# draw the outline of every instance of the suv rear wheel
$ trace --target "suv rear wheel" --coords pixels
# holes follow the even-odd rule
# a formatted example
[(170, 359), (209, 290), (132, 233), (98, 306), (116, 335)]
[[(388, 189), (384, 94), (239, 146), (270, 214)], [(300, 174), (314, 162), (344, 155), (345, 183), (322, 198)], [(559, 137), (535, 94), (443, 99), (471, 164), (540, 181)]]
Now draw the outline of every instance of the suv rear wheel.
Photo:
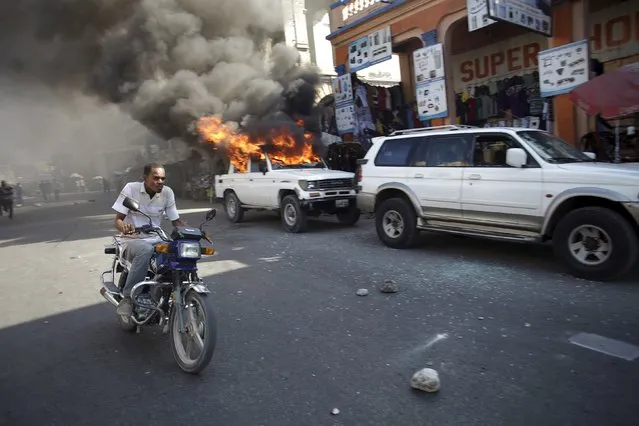
[(635, 264), (639, 255), (639, 243), (636, 231), (621, 215), (614, 211), (603, 207), (585, 207), (570, 212), (560, 220), (553, 234), (553, 244), (557, 257), (565, 263), (573, 276), (585, 279), (603, 281), (611, 280), (626, 274)]
[(228, 218), (231, 222), (236, 223), (243, 221), (244, 211), (239, 200), (237, 196), (234, 192), (230, 192), (225, 195), (224, 204), (225, 209)]
[(416, 227), (416, 214), (411, 203), (404, 199), (400, 198), (393, 198), (382, 201), (376, 210), (376, 228), (379, 239), (386, 245), (392, 248), (407, 248), (413, 246), (417, 239), (419, 232)]

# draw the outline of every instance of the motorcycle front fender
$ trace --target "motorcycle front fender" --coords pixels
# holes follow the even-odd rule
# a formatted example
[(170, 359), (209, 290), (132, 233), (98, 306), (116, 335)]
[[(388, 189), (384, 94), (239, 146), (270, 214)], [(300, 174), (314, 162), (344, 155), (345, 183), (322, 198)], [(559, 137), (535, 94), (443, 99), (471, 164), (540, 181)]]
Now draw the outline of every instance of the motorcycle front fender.
[(206, 294), (210, 293), (210, 291), (206, 285), (202, 283), (193, 283), (188, 286), (185, 295), (189, 290), (193, 290), (200, 294)]

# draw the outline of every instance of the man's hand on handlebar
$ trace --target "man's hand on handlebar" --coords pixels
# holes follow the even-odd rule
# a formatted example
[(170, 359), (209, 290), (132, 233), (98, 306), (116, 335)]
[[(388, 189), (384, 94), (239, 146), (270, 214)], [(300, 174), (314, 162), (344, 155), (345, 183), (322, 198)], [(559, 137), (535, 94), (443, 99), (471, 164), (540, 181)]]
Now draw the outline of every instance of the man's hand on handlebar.
[(121, 232), (126, 235), (129, 235), (134, 233), (135, 232), (136, 232), (135, 226), (133, 224), (123, 223), (121, 227)]

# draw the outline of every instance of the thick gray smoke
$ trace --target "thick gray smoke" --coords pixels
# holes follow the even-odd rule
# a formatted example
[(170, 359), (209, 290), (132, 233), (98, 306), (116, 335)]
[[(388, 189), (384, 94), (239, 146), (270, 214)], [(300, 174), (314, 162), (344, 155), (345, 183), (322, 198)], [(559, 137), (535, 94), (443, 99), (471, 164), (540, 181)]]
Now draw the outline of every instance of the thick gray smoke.
[(167, 139), (186, 135), (195, 119), (201, 115), (218, 114), (226, 121), (247, 122), (265, 120), (273, 112), (281, 111), (310, 115), (317, 82), (316, 71), (299, 67), (299, 56), (295, 50), (282, 44), (271, 45), (272, 36), (281, 33), (283, 18), (278, 0), (22, 0), (18, 2), (4, 2), (0, 7), (0, 74), (14, 78), (37, 79), (58, 90), (75, 91), (97, 96), (104, 101), (118, 104), (135, 119)]

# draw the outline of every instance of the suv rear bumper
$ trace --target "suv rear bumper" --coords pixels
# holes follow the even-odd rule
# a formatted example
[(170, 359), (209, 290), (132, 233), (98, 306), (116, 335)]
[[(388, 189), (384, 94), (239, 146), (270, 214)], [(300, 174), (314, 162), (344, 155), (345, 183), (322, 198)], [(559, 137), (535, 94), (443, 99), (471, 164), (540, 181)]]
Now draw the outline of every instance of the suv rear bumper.
[(639, 202), (629, 202), (627, 203), (623, 203), (624, 207), (627, 209), (630, 214), (634, 219), (636, 224), (639, 225)]
[(357, 195), (357, 206), (360, 211), (367, 213), (374, 213), (375, 207), (375, 194), (359, 192)]

